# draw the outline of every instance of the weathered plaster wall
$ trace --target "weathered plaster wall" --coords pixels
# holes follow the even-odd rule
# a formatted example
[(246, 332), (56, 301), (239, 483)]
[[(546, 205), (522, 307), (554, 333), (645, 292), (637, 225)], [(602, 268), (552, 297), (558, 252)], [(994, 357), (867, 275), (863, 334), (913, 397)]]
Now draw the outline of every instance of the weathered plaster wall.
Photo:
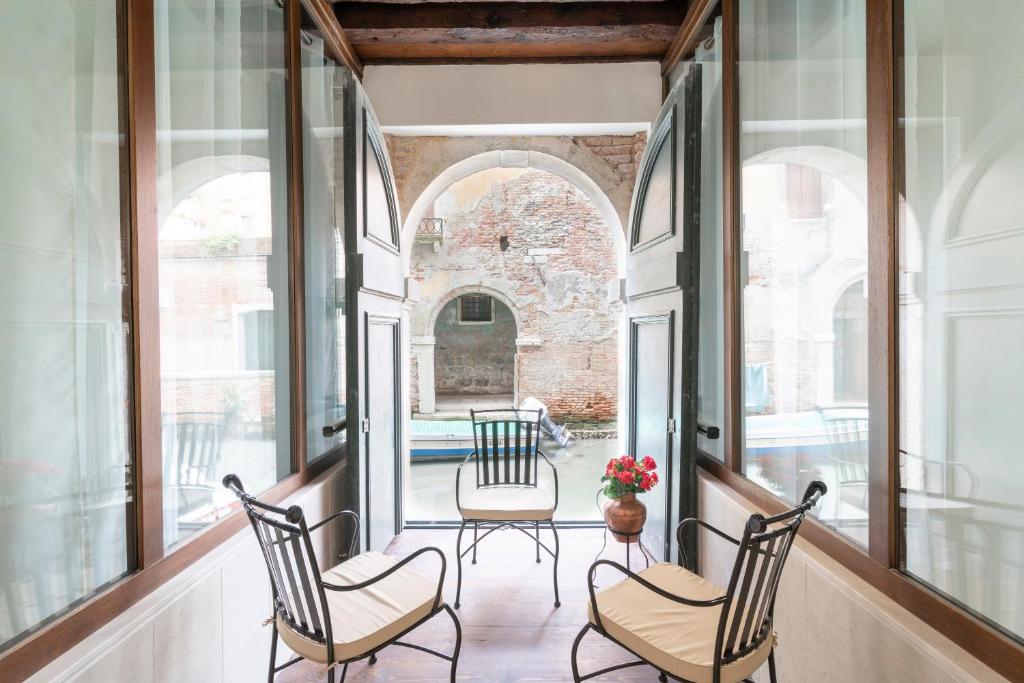
[(527, 150), (547, 153), (571, 164), (590, 177), (608, 197), (615, 209), (623, 226), (627, 224), (636, 171), (646, 142), (646, 133), (632, 135), (598, 136), (476, 136), (452, 137), (386, 136), (397, 186), (400, 206), (408, 210), (424, 190), (437, 176), (456, 163), (485, 152), (508, 150)]
[(494, 301), (494, 320), (490, 323), (461, 324), (457, 318), (458, 299), (452, 299), (442, 309), (435, 324), (435, 386), (437, 394), (448, 395), (465, 393), (487, 395), (513, 395), (513, 388), (517, 333), (516, 322), (510, 310), (502, 303)]
[[(419, 300), (410, 311), (413, 333), (434, 338), (435, 385), (438, 394), (445, 390), (442, 340), (450, 321), (445, 313), (454, 297), (469, 292), (490, 293), (509, 306), (515, 319), (502, 343), (518, 344), (518, 397), (535, 396), (547, 403), (556, 419), (611, 420), (616, 416), (618, 393), (617, 336), (621, 304), (607, 299), (607, 283), (616, 277), (615, 247), (610, 231), (591, 200), (574, 185), (552, 173), (530, 169), (493, 169), (462, 180), (436, 202), (438, 208), (445, 207), (445, 238), (437, 248), (427, 243), (414, 244), (411, 275), (417, 286)], [(463, 360), (487, 365), (488, 342), (481, 341), (476, 359), (466, 338), (462, 343)], [(414, 409), (419, 409), (418, 378), (414, 376), (410, 388)], [(453, 200), (453, 195), (470, 196), (463, 205)], [(508, 237), (508, 249), (501, 251), (500, 237)], [(420, 369), (425, 358), (417, 358)]]
[[(519, 320), (517, 356), (518, 397), (534, 395), (548, 402), (555, 416), (589, 419), (614, 419), (618, 401), (618, 329), (621, 306), (607, 300), (607, 284), (616, 278), (617, 249), (625, 247), (623, 238), (612, 233), (626, 223), (637, 169), (646, 141), (646, 133), (631, 135), (570, 136), (387, 136), (401, 206), (407, 211), (433, 182), (455, 164), (489, 152), (516, 150), (545, 153), (570, 164), (592, 181), (615, 209), (602, 215), (591, 198), (570, 181), (541, 169), (503, 168), (511, 182), (502, 191), (476, 206), (477, 215), (447, 221), (447, 238), (435, 254), (432, 244), (412, 244), (410, 274), (416, 299), (409, 313), (414, 347), (410, 364), (410, 401), (414, 413), (433, 410), (429, 397), (420, 406), (420, 384), (435, 387), (435, 321), (444, 303), (461, 292), (490, 292), (509, 305)], [(499, 250), (498, 237), (515, 233), (507, 253)], [(531, 255), (530, 248), (556, 251)], [(434, 208), (443, 208), (444, 198), (438, 197)]]

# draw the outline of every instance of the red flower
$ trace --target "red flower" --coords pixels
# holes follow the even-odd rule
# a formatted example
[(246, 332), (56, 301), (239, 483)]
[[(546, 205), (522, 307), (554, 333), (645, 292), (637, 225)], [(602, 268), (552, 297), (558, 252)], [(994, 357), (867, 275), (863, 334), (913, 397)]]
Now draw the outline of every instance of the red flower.
[(645, 470), (651, 471), (655, 470), (657, 466), (655, 461), (652, 457), (648, 455), (643, 458), (641, 462), (642, 465)]
[(632, 469), (636, 467), (636, 462), (634, 458), (628, 455), (623, 455), (619, 460), (619, 462), (624, 469)]
[(629, 471), (618, 472), (617, 477), (620, 483), (624, 485), (632, 485), (635, 481), (635, 476), (633, 472)]
[(654, 484), (654, 482), (652, 481), (650, 473), (645, 472), (642, 476), (641, 481), (639, 485), (642, 491), (649, 491)]

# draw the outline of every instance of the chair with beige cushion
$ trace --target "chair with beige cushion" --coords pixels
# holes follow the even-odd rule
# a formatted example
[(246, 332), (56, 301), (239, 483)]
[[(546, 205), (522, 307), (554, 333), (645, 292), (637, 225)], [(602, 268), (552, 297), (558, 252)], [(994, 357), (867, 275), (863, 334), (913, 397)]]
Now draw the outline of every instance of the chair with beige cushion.
[[(273, 627), (268, 680), (272, 682), (277, 672), (305, 659), (324, 664), (329, 683), (334, 683), (336, 665), (342, 665), (340, 681), (344, 683), (349, 663), (364, 659), (374, 665), (377, 652), (389, 645), (398, 645), (426, 652), (450, 662), (450, 679), (454, 683), (461, 642), (461, 628), (457, 618), (442, 596), (446, 562), (442, 551), (432, 547), (423, 548), (399, 561), (377, 552), (365, 552), (357, 555), (359, 518), (353, 511), (341, 511), (308, 528), (300, 506), (292, 506), (286, 509), (269, 505), (245, 493), (239, 478), (232, 474), (224, 477), (223, 484), (238, 495), (249, 518), (266, 562), (271, 582), (274, 612), (269, 622)], [(343, 516), (353, 521), (347, 560), (323, 572), (319, 571), (310, 533)], [(455, 624), (455, 647), (451, 657), (421, 646), (397, 640), (441, 612), (447, 612)], [(425, 576), (408, 566), (413, 559), (426, 554), (435, 554), (441, 562), (437, 579)], [(279, 666), (275, 666), (278, 637), (298, 656)]]
[[(573, 678), (576, 683), (619, 669), (646, 664), (660, 671), (659, 680), (673, 679), (693, 683), (734, 683), (746, 680), (767, 661), (771, 683), (776, 683), (773, 619), (775, 600), (782, 571), (804, 515), (827, 490), (821, 480), (810, 483), (799, 506), (769, 518), (755, 512), (748, 521), (741, 539), (736, 539), (693, 517), (682, 521), (676, 529), (682, 549), (682, 533), (690, 524), (698, 525), (737, 546), (738, 551), (728, 587), (724, 589), (680, 566), (661, 562), (635, 575), (617, 563), (601, 560), (592, 564), (588, 577), (590, 599), (587, 622), (574, 641), (571, 655)], [(580, 642), (591, 629), (636, 655), (640, 660), (610, 667), (581, 677), (577, 661)], [(596, 593), (594, 579), (597, 568), (604, 564), (625, 574), (627, 578)]]
[[(558, 500), (557, 470), (539, 448), (541, 410), (499, 410), (470, 411), (473, 422), (474, 450), (458, 468), (456, 478), (456, 501), (462, 520), (457, 539), (457, 556), (458, 576), (455, 608), (459, 608), (462, 582), (462, 558), (472, 550), (472, 563), (476, 564), (477, 544), (496, 530), (508, 528), (516, 529), (531, 537), (536, 546), (536, 562), (541, 563), (540, 550), (545, 550), (553, 559), (555, 607), (560, 607), (557, 577), (559, 542), (553, 519)], [(461, 491), (463, 467), (472, 462), (475, 466), (475, 485), (465, 493)], [(539, 485), (539, 464), (542, 460), (550, 469), (552, 490)], [(540, 523), (545, 523), (554, 534), (554, 551), (540, 541)], [(464, 550), (461, 546), (462, 535), (468, 524), (473, 526), (473, 544)]]

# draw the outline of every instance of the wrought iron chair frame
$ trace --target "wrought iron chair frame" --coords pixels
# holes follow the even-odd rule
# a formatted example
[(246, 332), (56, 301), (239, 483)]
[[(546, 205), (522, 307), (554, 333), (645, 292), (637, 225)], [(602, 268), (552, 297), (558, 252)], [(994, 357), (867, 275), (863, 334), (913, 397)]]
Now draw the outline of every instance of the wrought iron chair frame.
[[(555, 467), (539, 447), (541, 430), (540, 426), (541, 410), (511, 409), (470, 410), (473, 422), (474, 450), (457, 468), (456, 479), (456, 502), (462, 521), (458, 532), (456, 553), (457, 563), (457, 588), (454, 606), (457, 610), (460, 606), (462, 578), (462, 558), (472, 550), (472, 564), (476, 564), (477, 545), (493, 532), (507, 528), (519, 530), (536, 542), (536, 564), (541, 562), (540, 549), (546, 552), (553, 558), (554, 606), (560, 607), (558, 580), (559, 540), (553, 517), (558, 504), (558, 475)], [(475, 461), (476, 489), (511, 485), (507, 478), (505, 482), (489, 483), (489, 477), (485, 476), (483, 485), (481, 481), (480, 445), (477, 431), (477, 415), (492, 415), (498, 413), (519, 415), (527, 413), (537, 416), (529, 421), (519, 419), (486, 421), (495, 424), (519, 423), (531, 425), (527, 432), (527, 453), (533, 445), (537, 457), (533, 458), (532, 482), (530, 478), (529, 460), (521, 472), (518, 466), (518, 455), (514, 486), (538, 487), (539, 462), (543, 460), (549, 467), (553, 476), (555, 498), (551, 518), (544, 520), (487, 520), (468, 517), (463, 511), (460, 495), (462, 468), (471, 461)], [(540, 541), (540, 522), (547, 522), (554, 538), (554, 551)], [(473, 543), (463, 551), (461, 545), (461, 540), (468, 523), (473, 525)], [(511, 472), (510, 461), (506, 460), (506, 478)], [(536, 445), (532, 441), (532, 433), (536, 432)], [(505, 457), (509, 458), (509, 451), (506, 446)], [(486, 532), (481, 536), (479, 532), (482, 527)], [(531, 525), (534, 533), (531, 537), (529, 529)], [(520, 441), (517, 435), (517, 448)]]
[[(310, 534), (333, 521), (344, 517), (353, 520), (347, 556), (353, 558), (358, 548), (360, 522), (357, 513), (349, 510), (339, 511), (311, 526), (307, 526), (302, 508), (298, 505), (282, 508), (265, 503), (245, 492), (238, 475), (228, 474), (221, 483), (238, 496), (255, 532), (265, 559), (272, 589), (273, 614), (269, 622), (272, 626), (271, 648), (267, 682), (273, 683), (275, 674), (306, 658), (300, 655), (278, 666), (276, 662), (278, 634), (277, 618), (281, 618), (303, 636), (324, 646), (327, 654), (327, 682), (335, 683), (335, 667), (342, 664), (340, 683), (344, 683), (349, 663), (368, 659), (371, 665), (376, 663), (378, 652), (392, 644), (425, 652), (451, 663), (450, 680), (455, 683), (462, 637), (461, 624), (449, 604), (442, 604), (442, 593), (446, 569), (446, 560), (443, 552), (435, 547), (421, 548), (375, 576), (357, 584), (337, 585), (323, 581), (316, 560)], [(402, 568), (418, 557), (433, 552), (440, 560), (440, 570), (434, 602), (429, 613), (408, 628), (374, 649), (357, 657), (341, 660), (335, 658), (331, 619), (326, 591), (348, 592), (363, 589), (373, 585)], [(288, 614), (288, 608), (279, 593), (277, 582), (282, 580), (281, 575), (275, 576), (275, 564), (271, 562), (267, 543), (283, 545), (289, 539), (294, 549), (300, 542), (313, 567), (311, 572), (301, 561), (297, 568), (307, 571), (298, 577), (308, 606), (318, 599), (323, 622), (319, 634), (295, 622)], [(450, 656), (419, 645), (398, 640), (442, 612), (447, 612), (455, 626), (456, 640), (453, 652)], [(263, 536), (258, 523), (263, 523), (279, 532), (277, 541)], [(292, 592), (299, 592), (290, 565), (285, 569)], [(281, 516), (284, 521), (272, 518), (265, 513)], [(288, 533), (287, 539), (282, 538), (281, 532)]]
[[(713, 683), (721, 683), (722, 667), (745, 656), (759, 648), (767, 638), (771, 638), (776, 594), (784, 566), (800, 525), (805, 515), (827, 491), (825, 484), (819, 480), (809, 483), (800, 505), (768, 518), (758, 513), (752, 514), (745, 526), (742, 538), (737, 539), (696, 518), (683, 519), (677, 526), (676, 533), (681, 551), (679, 565), (685, 567), (687, 563), (682, 541), (683, 532), (688, 525), (695, 524), (738, 547), (737, 556), (728, 587), (723, 595), (710, 600), (695, 600), (672, 594), (612, 560), (598, 560), (592, 564), (588, 573), (590, 604), (595, 623), (588, 622), (577, 635), (571, 650), (571, 661), (574, 683), (578, 683), (617, 670), (647, 664), (659, 670), (659, 681), (675, 680), (686, 681), (662, 670), (607, 632), (602, 623), (597, 604), (594, 579), (598, 566), (605, 565), (612, 567), (650, 591), (673, 602), (698, 608), (722, 606), (714, 648)], [(592, 629), (634, 655), (638, 660), (612, 666), (581, 676), (578, 669), (577, 655), (582, 639)], [(770, 576), (766, 576), (768, 561), (762, 561), (752, 605), (746, 602), (757, 561), (747, 562), (747, 552), (776, 558)], [(777, 683), (774, 644), (768, 656), (770, 682)], [(740, 624), (745, 621), (739, 648), (733, 649), (740, 632)], [(740, 604), (734, 619), (729, 620), (732, 604)], [(755, 621), (760, 622), (757, 631), (749, 632)], [(759, 547), (766, 542), (770, 544), (765, 551)], [(725, 628), (731, 623), (728, 635)]]

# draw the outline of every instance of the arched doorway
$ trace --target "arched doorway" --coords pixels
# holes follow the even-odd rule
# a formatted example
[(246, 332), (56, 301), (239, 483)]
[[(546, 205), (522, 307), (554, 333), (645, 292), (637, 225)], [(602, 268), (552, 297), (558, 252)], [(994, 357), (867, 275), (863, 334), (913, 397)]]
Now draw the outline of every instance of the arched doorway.
[(859, 279), (844, 290), (837, 301), (833, 313), (833, 332), (835, 341), (833, 351), (833, 394), (836, 402), (866, 404), (868, 397), (868, 311), (866, 285), (866, 280)]
[[(451, 520), (458, 516), (449, 492), (455, 472), (441, 453), (455, 439), (456, 422), (465, 421), (470, 449), (469, 409), (508, 408), (531, 396), (545, 403), (557, 424), (593, 424), (593, 432), (616, 434), (619, 406), (622, 304), (617, 295), (624, 262), (625, 242), (616, 214), (608, 201), (594, 201), (595, 186), (584, 188), (567, 178), (566, 162), (551, 163), (563, 170), (558, 173), (529, 163), (534, 153), (523, 153), (515, 166), (508, 155), (486, 154), (493, 166), (444, 173), (417, 202), (409, 217), (422, 216), (409, 244), (411, 304), (408, 308), (413, 350), (408, 384), (412, 417), (408, 508), (411, 521)], [(573, 454), (547, 453), (562, 460), (567, 482), (575, 479), (569, 469), (600, 471), (618, 446), (615, 438), (572, 445)], [(588, 519), (596, 514), (591, 490), (574, 497), (561, 490), (559, 512), (562, 519)]]
[(435, 404), (438, 411), (443, 412), (461, 405), (504, 407), (515, 404), (516, 356), (517, 323), (512, 311), (501, 301), (487, 293), (466, 293), (453, 298), (444, 305), (434, 323), (435, 350), (434, 355), (434, 378)]

